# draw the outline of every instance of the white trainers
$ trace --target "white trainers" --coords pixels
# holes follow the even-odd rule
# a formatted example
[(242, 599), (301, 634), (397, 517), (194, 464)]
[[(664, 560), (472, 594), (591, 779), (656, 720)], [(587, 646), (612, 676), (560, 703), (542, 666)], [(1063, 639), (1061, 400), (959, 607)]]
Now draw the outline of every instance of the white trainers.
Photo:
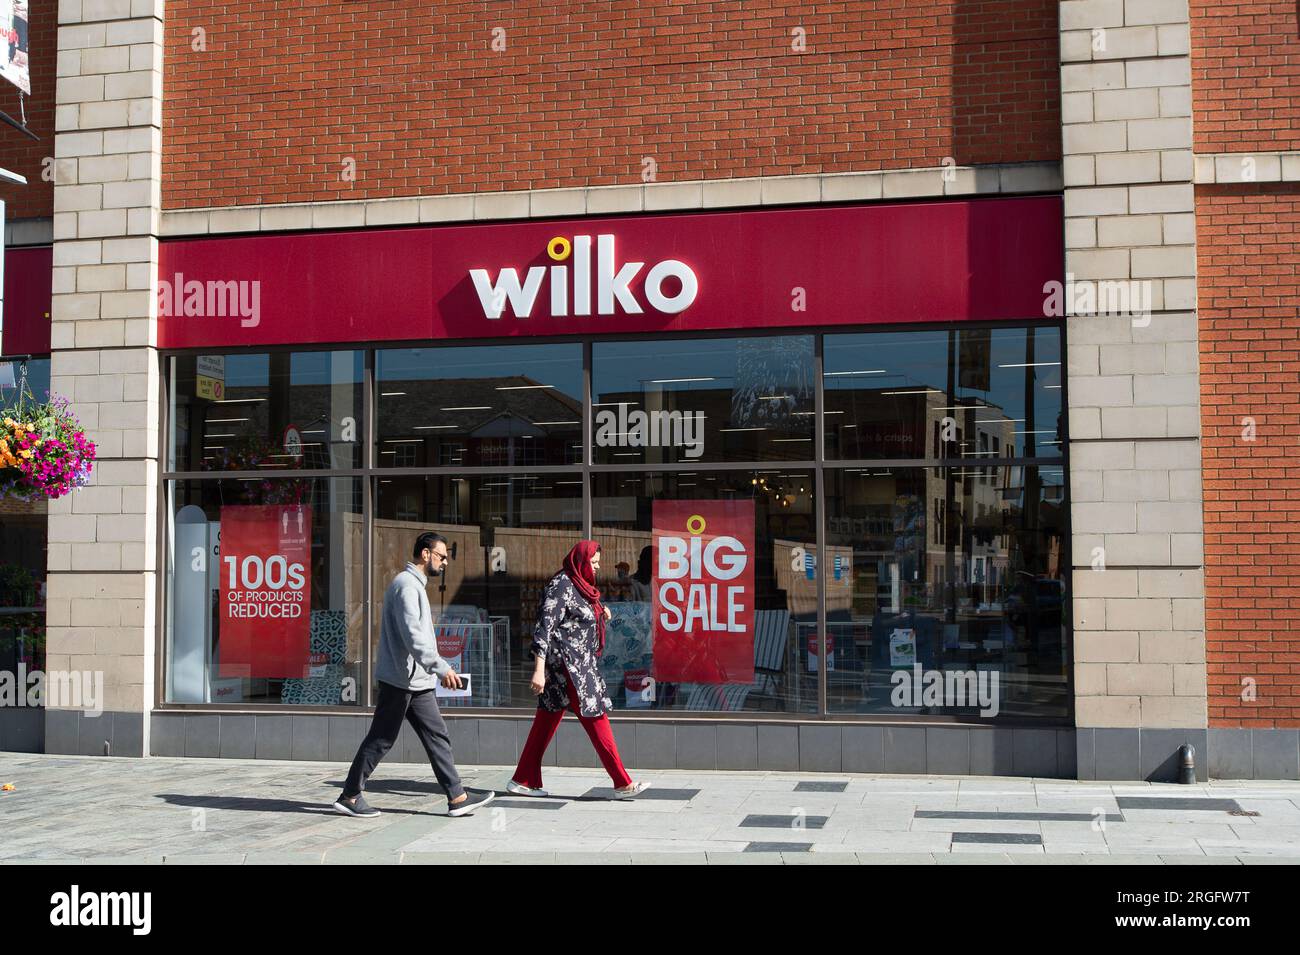
[(527, 787), (512, 780), (507, 785), (507, 791), (513, 794), (531, 797), (546, 797), (550, 794), (544, 789)]
[(651, 784), (647, 782), (637, 782), (625, 789), (617, 789), (613, 790), (615, 799), (624, 800), (631, 799), (649, 789)]

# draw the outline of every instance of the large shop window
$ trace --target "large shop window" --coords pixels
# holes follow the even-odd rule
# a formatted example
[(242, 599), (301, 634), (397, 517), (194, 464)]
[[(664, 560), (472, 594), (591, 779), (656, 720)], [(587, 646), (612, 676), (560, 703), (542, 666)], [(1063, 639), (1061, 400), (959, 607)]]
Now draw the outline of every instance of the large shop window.
[(364, 400), (366, 351), (281, 352), (171, 357), (172, 426), (165, 486), (170, 504), (166, 698), (169, 702), (356, 705), (373, 698), (372, 666), (385, 590), (424, 530), (447, 537), (451, 560), (427, 588), (441, 654), (473, 679), (470, 697), (442, 697), (445, 706), (532, 709), (530, 644), (542, 590), (576, 540), (590, 535), (603, 549), (600, 583), (612, 614), (601, 666), (614, 706), (629, 713), (807, 715), (1064, 722), (1070, 718), (1064, 406), (1060, 327), (1039, 325), (823, 334), (788, 334), (378, 349), (369, 354), (373, 392)]
[(320, 351), (195, 355), (172, 357), (169, 470), (181, 472), (357, 468), (361, 466), (362, 434), (363, 351)]
[(379, 478), (376, 499), (373, 601), (376, 609), (371, 636), (372, 658), (379, 638), (380, 609), (385, 589), (411, 558), (413, 543), (421, 532), (432, 530), (447, 538), (450, 557), (444, 574), (432, 579), (428, 589), (440, 654), (474, 681), (471, 698), (448, 697), (441, 702), (448, 706), (535, 706), (529, 686), (533, 665), (528, 650), (544, 585), (560, 568), (569, 549), (582, 537), (583, 483), (580, 475), (502, 473), (498, 475), (464, 476), (445, 475)]
[(621, 710), (816, 712), (818, 691), (816, 672), (800, 665), (801, 652), (816, 641), (817, 600), (815, 545), (816, 522), (814, 476), (811, 471), (749, 470), (742, 471), (650, 474), (608, 473), (593, 477), (593, 536), (602, 546), (603, 587), (613, 612), (601, 667), (614, 702)]
[(310, 705), (364, 705), (362, 642), (364, 630), (363, 540), (361, 482), (352, 478), (268, 477), (264, 479), (182, 480), (167, 483), (172, 521), (169, 550), (166, 700), (178, 703), (276, 703)]
[[(1017, 718), (1065, 718), (1069, 711), (1063, 467), (960, 466), (944, 468), (848, 468), (827, 471), (827, 555), (831, 570), (826, 579), (826, 670), (829, 710), (836, 713), (948, 715)], [(814, 652), (805, 659), (811, 667), (820, 662)]]
[[(0, 497), (0, 673), (18, 673), (21, 666), (28, 672), (45, 669), (46, 630), (45, 625), (48, 505), (44, 500), (28, 502)], [(17, 404), (19, 386), (25, 376), (26, 400), (45, 401), (50, 386), (50, 359), (32, 359), (24, 362), (0, 360), (0, 410)]]
[(1057, 457), (1063, 452), (1060, 333), (1054, 328), (981, 328), (826, 336), (824, 349), (825, 415), (825, 444), (827, 460)]
[(377, 466), (382, 467), (526, 467), (574, 464), (582, 462), (583, 358), (579, 343), (383, 350), (377, 353)]
[(814, 459), (815, 395), (814, 340), (812, 336), (762, 336), (736, 339), (700, 339), (606, 342), (593, 345), (593, 462), (607, 464), (683, 464), (732, 461), (794, 461)]

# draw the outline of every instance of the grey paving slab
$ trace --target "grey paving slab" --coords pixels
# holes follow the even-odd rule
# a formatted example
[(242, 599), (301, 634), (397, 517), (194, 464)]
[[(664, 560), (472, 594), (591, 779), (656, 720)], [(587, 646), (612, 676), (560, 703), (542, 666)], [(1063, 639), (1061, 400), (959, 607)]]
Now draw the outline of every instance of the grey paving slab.
[(982, 832), (970, 831), (952, 832), (952, 841), (954, 845), (962, 843), (1042, 845), (1042, 836), (1038, 833), (1004, 831), (1000, 832), (992, 831)]
[(845, 792), (848, 786), (848, 781), (800, 781), (794, 788), (794, 792), (840, 793)]
[(817, 815), (807, 815), (753, 814), (745, 817), (739, 825), (744, 828), (781, 828), (788, 829), (794, 827), (797, 823), (800, 828), (813, 829), (822, 829), (826, 824), (828, 817)]
[[(685, 801), (693, 799), (701, 791), (696, 788), (674, 788), (653, 786), (634, 798), (631, 802), (644, 801)], [(581, 798), (592, 799), (614, 800), (614, 791), (612, 787), (595, 787), (587, 790)]]
[(804, 853), (810, 852), (813, 844), (784, 841), (756, 841), (748, 843), (742, 851), (749, 853), (757, 852), (778, 853), (778, 854), (799, 852)]
[(1074, 813), (1039, 811), (1020, 811), (1016, 810), (1002, 811), (932, 810), (920, 809), (915, 812), (915, 818), (960, 820), (965, 819), (990, 820), (1043, 821), (1070, 821), (1091, 822), (1095, 819), (1102, 818), (1108, 822), (1123, 822), (1125, 817), (1117, 813), (1098, 816), (1088, 813)]
[(1241, 808), (1235, 799), (1225, 799), (1189, 797), (1126, 796), (1121, 796), (1116, 799), (1121, 810), (1185, 810), (1215, 812), (1225, 812)]

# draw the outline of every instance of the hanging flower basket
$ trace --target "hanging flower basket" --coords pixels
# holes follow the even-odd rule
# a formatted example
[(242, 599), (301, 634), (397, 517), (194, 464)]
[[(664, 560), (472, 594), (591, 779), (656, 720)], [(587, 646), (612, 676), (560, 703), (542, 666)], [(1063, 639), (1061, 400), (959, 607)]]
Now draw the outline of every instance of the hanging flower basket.
[(39, 404), (24, 402), (20, 393), (18, 404), (0, 412), (0, 495), (27, 501), (58, 498), (89, 482), (97, 449), (68, 408), (66, 398), (50, 398)]

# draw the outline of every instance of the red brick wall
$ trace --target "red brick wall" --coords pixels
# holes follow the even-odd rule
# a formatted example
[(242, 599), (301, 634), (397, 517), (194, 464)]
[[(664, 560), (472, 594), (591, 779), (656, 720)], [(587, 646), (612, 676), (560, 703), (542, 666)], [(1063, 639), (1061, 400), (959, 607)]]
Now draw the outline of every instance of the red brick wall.
[[(1207, 654), (1211, 727), (1300, 727), (1300, 439), (1300, 185), (1201, 186), (1197, 192), (1199, 304), (1203, 430)], [(1252, 703), (1241, 699), (1243, 677), (1255, 679), (1258, 699)], [(1243, 440), (1243, 418), (1254, 418), (1255, 441)]]
[(1283, 151), (1300, 149), (1300, 31), (1295, 0), (1190, 0), (1195, 150), (1199, 152)]
[[(57, 4), (51, 0), (35, 0), (30, 4), (29, 47), (32, 95), (24, 98), (29, 128), (41, 138), (35, 142), (6, 124), (0, 124), (0, 167), (23, 174), (29, 182), (26, 187), (0, 182), (0, 197), (6, 204), (5, 219), (48, 217), (53, 215), (53, 182), (42, 178), (42, 169), (47, 168), (52, 177), (52, 167), (43, 167), (42, 159), (54, 156), (54, 130), (55, 74), (57, 43), (56, 26)], [(20, 120), (18, 87), (0, 80), (0, 110)]]
[[(586, 6), (524, 0), (512, 4), (402, 0), (342, 4), (308, 0), (174, 0), (166, 11), (163, 200), (167, 208), (559, 187), (642, 182), (643, 157), (654, 157), (658, 182), (937, 165), (948, 155), (960, 163), (1060, 159), (1056, 0), (861, 0), (833, 3), (614, 0)], [(793, 28), (806, 30), (807, 53), (791, 51)], [(506, 52), (492, 51), (493, 29), (505, 30)], [(356, 160), (355, 182), (341, 178), (346, 156)], [(206, 52), (193, 51), (195, 28), (205, 30)]]

